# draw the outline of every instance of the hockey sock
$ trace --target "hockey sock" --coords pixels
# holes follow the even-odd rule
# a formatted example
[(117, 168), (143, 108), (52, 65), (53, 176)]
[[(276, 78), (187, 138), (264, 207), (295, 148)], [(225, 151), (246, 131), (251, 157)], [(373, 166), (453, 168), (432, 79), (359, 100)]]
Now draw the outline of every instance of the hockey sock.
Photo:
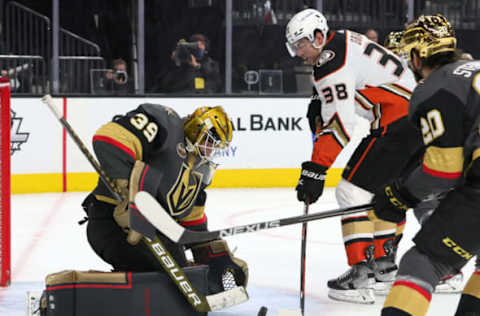
[(480, 315), (480, 270), (475, 270), (475, 271), (470, 278), (463, 291), (455, 316), (469, 316)]
[(384, 316), (422, 316), (426, 315), (431, 299), (431, 292), (425, 289), (419, 285), (411, 281), (405, 280), (399, 280), (394, 283), (388, 295), (383, 307), (381, 315)]

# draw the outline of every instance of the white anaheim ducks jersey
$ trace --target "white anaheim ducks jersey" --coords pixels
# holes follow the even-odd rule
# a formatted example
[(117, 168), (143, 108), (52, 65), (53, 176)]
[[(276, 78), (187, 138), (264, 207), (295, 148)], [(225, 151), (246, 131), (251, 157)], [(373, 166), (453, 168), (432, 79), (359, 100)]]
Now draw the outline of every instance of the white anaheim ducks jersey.
[(384, 128), (389, 124), (407, 115), (409, 98), (416, 85), (415, 77), (404, 61), (387, 49), (380, 45), (369, 40), (360, 34), (348, 30), (331, 32), (317, 63), (313, 68), (313, 76), (315, 91), (314, 97), (321, 101), (317, 103), (321, 108), (321, 118), (316, 134), (317, 138), (314, 146), (313, 161), (322, 165), (330, 167), (336, 157), (348, 142), (352, 133), (356, 122), (355, 113), (369, 121), (373, 130)]

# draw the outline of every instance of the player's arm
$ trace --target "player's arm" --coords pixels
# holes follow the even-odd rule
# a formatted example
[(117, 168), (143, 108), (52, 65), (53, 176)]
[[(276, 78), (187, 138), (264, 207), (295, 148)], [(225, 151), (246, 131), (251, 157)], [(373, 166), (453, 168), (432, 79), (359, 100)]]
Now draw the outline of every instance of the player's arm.
[(312, 154), (312, 161), (328, 168), (332, 165), (338, 155), (348, 143), (355, 125), (354, 101), (355, 93), (355, 83), (352, 77), (343, 76), (338, 78), (329, 79), (325, 79), (320, 82), (316, 83), (316, 89), (318, 94), (318, 98), (322, 105), (321, 120), (317, 121)]
[[(167, 133), (164, 127), (159, 125), (156, 120), (140, 107), (123, 115), (116, 116), (112, 121), (99, 128), (93, 138), (93, 147), (96, 155), (102, 167), (106, 172), (117, 184), (122, 190), (123, 201), (114, 208), (113, 216), (118, 225), (127, 232), (127, 241), (135, 246), (143, 236), (130, 228), (130, 207), (135, 195), (139, 190), (143, 189), (155, 195), (157, 179), (155, 171), (143, 162), (154, 150), (160, 148), (165, 141)], [(97, 199), (102, 199), (106, 202), (110, 202), (107, 196), (97, 195)]]
[[(301, 177), (296, 188), (297, 192), (297, 198), (300, 202), (309, 199), (310, 203), (314, 203), (322, 194), (327, 171), (333, 163), (338, 155), (350, 140), (350, 136), (353, 131), (355, 124), (354, 102), (353, 102), (355, 87), (353, 76), (344, 75), (331, 78), (327, 78), (317, 81), (315, 85), (318, 100), (316, 106), (321, 106), (319, 110), (315, 111), (311, 109), (313, 102), (310, 105), (309, 112), (315, 119), (315, 135), (311, 160), (302, 163)], [(320, 114), (319, 119), (315, 118), (316, 114)]]
[(152, 117), (140, 107), (124, 115), (115, 117), (112, 122), (108, 123), (99, 128), (93, 138), (93, 147), (96, 155), (100, 163), (108, 175), (113, 178), (128, 179), (136, 160), (143, 160), (156, 148), (160, 148), (166, 138), (167, 132), (163, 126), (159, 126), (153, 117)]
[(307, 116), (307, 117), (309, 124), (310, 129), (313, 135), (314, 134), (316, 133), (317, 127), (318, 125), (323, 126), (323, 123), (321, 113), (321, 109), (322, 103), (320, 99), (317, 91), (315, 87), (313, 87), (313, 91), (310, 102), (308, 107)]
[(425, 199), (428, 195), (444, 192), (454, 186), (462, 176), (464, 161), (464, 155), (463, 148), (465, 132), (463, 128), (464, 124), (464, 106), (457, 96), (445, 90), (441, 90), (423, 102), (415, 113), (411, 117), (412, 121), (421, 131), (426, 148), (425, 153), (422, 159), (422, 164), (409, 175), (406, 178), (403, 185), (416, 197), (420, 200)]
[(420, 165), (402, 179), (398, 179), (380, 188), (375, 195), (375, 214), (382, 219), (395, 222), (400, 222), (404, 220), (406, 210), (415, 206), (430, 195), (447, 191), (457, 183), (462, 175), (464, 159), (463, 147), (464, 141), (464, 107), (461, 101), (453, 94), (444, 90), (440, 90), (417, 106), (413, 110), (409, 115), (412, 122), (421, 130), (426, 148)]

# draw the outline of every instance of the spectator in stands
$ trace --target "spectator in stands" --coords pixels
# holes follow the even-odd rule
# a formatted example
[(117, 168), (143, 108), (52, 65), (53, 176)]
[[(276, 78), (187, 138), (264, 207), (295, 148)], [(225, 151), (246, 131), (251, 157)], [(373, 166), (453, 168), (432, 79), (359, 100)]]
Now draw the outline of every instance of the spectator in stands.
[(106, 91), (107, 92), (120, 95), (125, 94), (133, 93), (133, 88), (132, 83), (129, 79), (127, 72), (127, 65), (124, 59), (119, 58), (112, 61), (112, 69), (109, 69), (105, 74), (105, 78), (103, 82), (103, 85)]
[(220, 76), (219, 63), (208, 56), (210, 44), (208, 38), (202, 34), (195, 34), (190, 37), (189, 42), (185, 42), (184, 40), (180, 40), (170, 57), (176, 66), (166, 75), (162, 81), (162, 92), (200, 93), (215, 93), (220, 91), (221, 85), (221, 80)]
[(378, 32), (374, 29), (369, 29), (365, 32), (365, 36), (372, 41), (378, 43)]

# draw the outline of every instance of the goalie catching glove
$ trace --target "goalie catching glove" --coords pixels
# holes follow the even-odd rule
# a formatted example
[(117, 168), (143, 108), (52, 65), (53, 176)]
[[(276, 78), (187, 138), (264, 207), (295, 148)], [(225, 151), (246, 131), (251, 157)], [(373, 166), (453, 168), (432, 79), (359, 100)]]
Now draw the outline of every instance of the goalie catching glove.
[(246, 286), (248, 281), (248, 266), (245, 261), (234, 256), (231, 252), (225, 240), (215, 240), (210, 242), (196, 245), (191, 248), (192, 253), (196, 264), (203, 264), (209, 266), (209, 293), (216, 293), (232, 289), (237, 286)]
[(380, 219), (387, 221), (398, 223), (402, 222), (405, 218), (407, 210), (416, 206), (421, 201), (411, 194), (408, 189), (400, 185), (399, 181), (396, 180), (391, 183), (384, 186), (377, 190), (372, 202), (374, 204), (373, 209), (375, 216)]
[(297, 195), (297, 199), (302, 202), (306, 202), (308, 197), (310, 203), (315, 203), (322, 194), (323, 192), (326, 175), (327, 167), (320, 165), (311, 161), (307, 161), (302, 163), (302, 169), (300, 178), (296, 187)]

